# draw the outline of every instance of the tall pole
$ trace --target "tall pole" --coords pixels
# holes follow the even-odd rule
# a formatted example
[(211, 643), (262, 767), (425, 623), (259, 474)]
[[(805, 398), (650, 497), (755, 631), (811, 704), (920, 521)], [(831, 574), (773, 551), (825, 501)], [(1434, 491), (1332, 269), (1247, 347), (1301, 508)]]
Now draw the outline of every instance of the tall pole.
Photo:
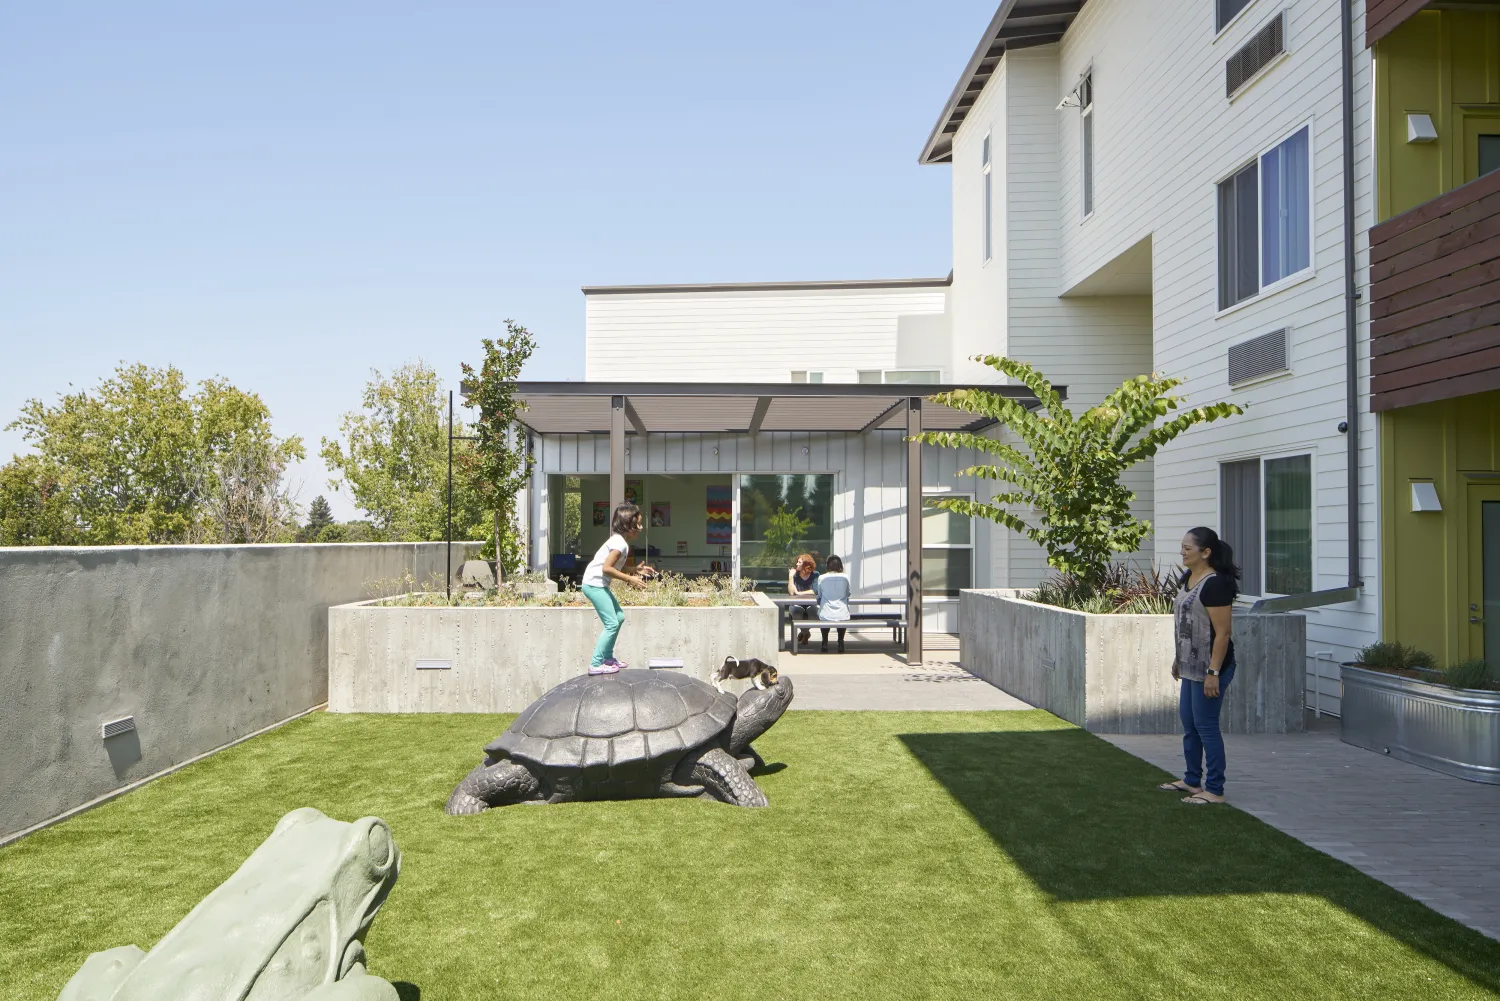
[(614, 508), (625, 502), (625, 474), (626, 470), (625, 451), (625, 396), (613, 396), (611, 404), (609, 484), (610, 496), (610, 519)]
[(452, 389), (449, 393), (448, 422), (447, 489), (446, 533), (447, 567), (445, 595), (451, 601), (452, 565), (452, 512), (453, 490), (453, 439), (454, 397)]
[(922, 432), (922, 400), (919, 396), (908, 399), (907, 418), (907, 584), (906, 607), (907, 631), (907, 661), (910, 667), (923, 661), (922, 582), (922, 445), (916, 439)]

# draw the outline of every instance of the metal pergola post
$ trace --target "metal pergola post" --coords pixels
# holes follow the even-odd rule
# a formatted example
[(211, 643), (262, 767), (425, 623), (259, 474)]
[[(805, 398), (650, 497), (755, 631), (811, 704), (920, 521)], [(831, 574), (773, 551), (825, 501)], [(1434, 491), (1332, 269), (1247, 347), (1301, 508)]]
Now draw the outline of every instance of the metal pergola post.
[(454, 394), (450, 389), (448, 402), (447, 453), (446, 552), (447, 560), (445, 594), (446, 598), (451, 601), (452, 568), (452, 522), (453, 486)]
[(922, 593), (922, 445), (916, 439), (922, 430), (922, 397), (910, 397), (907, 402), (907, 533), (907, 583), (906, 606), (907, 634), (907, 662), (910, 667), (919, 664), (923, 661)]
[(614, 509), (625, 501), (625, 420), (626, 396), (614, 394), (611, 398), (610, 424), (609, 477), (610, 513), (608, 517), (612, 523)]

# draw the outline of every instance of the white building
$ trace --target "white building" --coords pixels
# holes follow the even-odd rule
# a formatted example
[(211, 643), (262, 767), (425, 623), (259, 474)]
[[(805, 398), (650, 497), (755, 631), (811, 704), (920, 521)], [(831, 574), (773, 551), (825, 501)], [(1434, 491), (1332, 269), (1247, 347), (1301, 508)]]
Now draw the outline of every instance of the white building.
[[(1181, 534), (1196, 524), (1216, 526), (1235, 547), (1249, 598), (1363, 586), (1357, 600), (1309, 608), (1309, 701), (1337, 711), (1337, 663), (1379, 636), (1375, 424), (1368, 405), (1368, 314), (1362, 302), (1354, 312), (1358, 567), (1351, 562), (1347, 352), (1344, 136), (1340, 4), (1305, 0), (1004, 0), (921, 151), (922, 163), (952, 164), (953, 266), (951, 281), (586, 289), (589, 380), (1002, 382), (997, 372), (968, 360), (975, 354), (1003, 354), (1036, 364), (1079, 407), (1091, 406), (1126, 378), (1152, 370), (1178, 377), (1190, 405), (1230, 399), (1246, 414), (1190, 431), (1133, 476), (1139, 511), (1156, 525), (1147, 560), (1174, 567)], [(900, 589), (900, 562), (881, 563), (900, 531), (855, 538), (859, 496), (881, 496), (872, 509), (896, 515), (902, 494), (888, 456), (831, 444), (825, 452), (799, 446), (763, 467), (778, 472), (815, 468), (838, 478), (835, 546), (868, 570), (860, 587)], [(974, 586), (1033, 585), (1047, 572), (1038, 548), (996, 525), (948, 527), (941, 529), (971, 540), (963, 578)], [(1369, 52), (1355, 48), (1352, 77), (1355, 288), (1367, 286), (1367, 229), (1374, 222)], [(974, 482), (953, 477), (963, 458), (927, 450), (925, 491), (976, 491)], [(599, 469), (549, 439), (542, 465), (555, 476)]]

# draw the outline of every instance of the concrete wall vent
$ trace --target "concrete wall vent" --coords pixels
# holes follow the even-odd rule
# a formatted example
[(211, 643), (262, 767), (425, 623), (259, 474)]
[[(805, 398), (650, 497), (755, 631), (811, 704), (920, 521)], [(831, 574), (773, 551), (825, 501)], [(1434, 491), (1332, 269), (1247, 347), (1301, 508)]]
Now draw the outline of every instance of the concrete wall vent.
[(128, 716), (105, 722), (102, 726), (102, 738), (106, 739), (122, 735), (136, 730), (136, 724), (133, 716)]
[(1231, 97), (1277, 57), (1285, 51), (1284, 39), (1285, 12), (1280, 12), (1226, 62), (1226, 97)]
[(1231, 346), (1228, 350), (1228, 383), (1233, 386), (1273, 374), (1289, 370), (1288, 346), (1289, 328), (1282, 328)]

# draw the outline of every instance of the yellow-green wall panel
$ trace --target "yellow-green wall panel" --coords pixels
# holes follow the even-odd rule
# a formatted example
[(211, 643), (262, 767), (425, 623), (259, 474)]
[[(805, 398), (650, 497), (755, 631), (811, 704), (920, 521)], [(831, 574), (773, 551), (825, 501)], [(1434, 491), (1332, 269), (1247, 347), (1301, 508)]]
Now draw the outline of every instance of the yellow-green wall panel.
[[(1383, 638), (1413, 645), (1434, 654), (1441, 663), (1451, 663), (1479, 654), (1471, 647), (1467, 605), (1478, 597), (1470, 595), (1469, 558), (1478, 551), (1479, 539), (1469, 539), (1469, 473), (1500, 472), (1500, 391), (1384, 412), (1380, 419), (1382, 472)], [(1427, 479), (1435, 484), (1443, 511), (1415, 513), (1411, 509), (1411, 483)]]

